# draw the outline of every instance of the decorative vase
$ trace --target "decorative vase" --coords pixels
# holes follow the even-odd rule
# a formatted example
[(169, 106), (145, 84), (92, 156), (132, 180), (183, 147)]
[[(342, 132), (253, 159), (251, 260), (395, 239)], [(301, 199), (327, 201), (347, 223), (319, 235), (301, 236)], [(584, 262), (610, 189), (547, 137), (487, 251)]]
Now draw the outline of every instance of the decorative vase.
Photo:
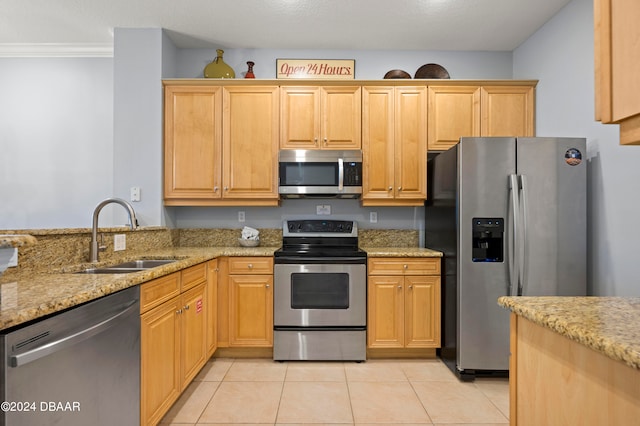
[(253, 72), (253, 67), (255, 64), (254, 62), (250, 61), (247, 62), (248, 68), (248, 70), (245, 75), (245, 78), (255, 78), (255, 76)]
[(216, 49), (217, 57), (210, 63), (205, 67), (204, 72), (204, 78), (235, 78), (235, 73), (233, 69), (227, 64), (223, 61), (223, 57), (224, 51), (221, 49)]

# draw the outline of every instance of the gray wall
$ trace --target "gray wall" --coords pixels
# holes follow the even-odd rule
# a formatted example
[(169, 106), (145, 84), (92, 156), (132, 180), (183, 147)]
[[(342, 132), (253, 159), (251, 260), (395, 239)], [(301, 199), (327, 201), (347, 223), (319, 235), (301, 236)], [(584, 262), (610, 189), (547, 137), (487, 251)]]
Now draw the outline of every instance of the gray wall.
[(590, 293), (596, 295), (640, 296), (640, 286), (637, 276), (637, 243), (640, 239), (640, 224), (636, 219), (640, 210), (640, 200), (635, 189), (640, 179), (640, 146), (619, 146), (619, 130), (617, 125), (602, 125), (594, 120), (593, 2), (589, 0), (573, 0), (542, 28), (514, 52), (514, 78), (531, 78), (540, 80), (537, 90), (537, 134), (541, 136), (578, 136), (587, 138), (589, 187), (588, 198), (589, 230), (588, 234), (589, 258)]
[[(113, 194), (113, 58), (2, 58), (0, 62), (0, 229), (89, 227), (92, 210), (101, 200)], [(109, 222), (110, 209), (105, 208), (104, 221)]]

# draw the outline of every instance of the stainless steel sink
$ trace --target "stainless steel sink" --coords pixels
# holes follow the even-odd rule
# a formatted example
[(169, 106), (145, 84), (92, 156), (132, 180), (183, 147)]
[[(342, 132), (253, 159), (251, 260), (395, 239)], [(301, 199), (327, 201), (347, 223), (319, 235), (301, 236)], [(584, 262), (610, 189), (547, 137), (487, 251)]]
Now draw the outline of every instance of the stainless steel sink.
[(127, 268), (144, 269), (148, 269), (164, 265), (175, 262), (178, 260), (170, 259), (163, 259), (159, 260), (149, 259), (145, 259), (143, 260), (136, 260), (122, 263), (111, 266), (108, 268)]
[(110, 266), (94, 268), (90, 268), (77, 272), (80, 274), (120, 274), (138, 272), (178, 261), (174, 259), (163, 259), (159, 260), (151, 259), (144, 259), (142, 260), (137, 260), (125, 262)]

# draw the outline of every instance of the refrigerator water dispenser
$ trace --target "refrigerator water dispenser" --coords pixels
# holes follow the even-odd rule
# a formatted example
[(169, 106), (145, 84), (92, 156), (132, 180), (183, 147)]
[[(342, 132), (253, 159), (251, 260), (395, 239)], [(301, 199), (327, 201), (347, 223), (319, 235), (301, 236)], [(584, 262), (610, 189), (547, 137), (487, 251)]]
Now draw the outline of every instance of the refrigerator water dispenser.
[(472, 262), (503, 262), (504, 258), (503, 254), (504, 252), (504, 218), (473, 218), (472, 231)]

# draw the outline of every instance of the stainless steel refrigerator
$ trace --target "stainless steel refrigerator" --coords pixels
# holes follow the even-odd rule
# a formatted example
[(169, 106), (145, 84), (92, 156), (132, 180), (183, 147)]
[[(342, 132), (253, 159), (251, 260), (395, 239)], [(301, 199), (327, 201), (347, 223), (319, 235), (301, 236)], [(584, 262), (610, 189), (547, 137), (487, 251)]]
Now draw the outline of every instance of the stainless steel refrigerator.
[(429, 159), (428, 198), (425, 204), (425, 246), (443, 251), (442, 310), (442, 345), (439, 355), (458, 377), (464, 380), (472, 380), (479, 375), (509, 373), (509, 312), (497, 305), (497, 299), (502, 295), (529, 296), (562, 295), (586, 295), (586, 160), (586, 141), (581, 138), (462, 138), (457, 145)]

